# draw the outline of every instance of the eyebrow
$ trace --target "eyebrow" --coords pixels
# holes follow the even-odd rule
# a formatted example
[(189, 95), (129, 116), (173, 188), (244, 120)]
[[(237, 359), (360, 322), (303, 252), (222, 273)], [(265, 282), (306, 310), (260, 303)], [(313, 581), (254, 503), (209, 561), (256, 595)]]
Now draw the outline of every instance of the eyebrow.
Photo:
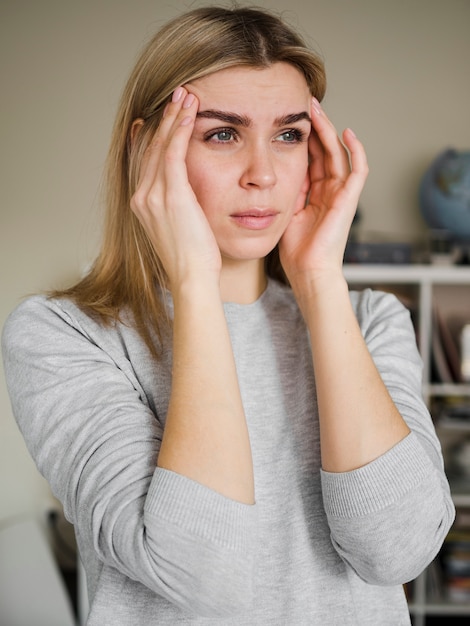
[(306, 111), (302, 111), (304, 112), (289, 114), (276, 119), (275, 122), (278, 126), (283, 126), (293, 124), (300, 121), (305, 120), (310, 123), (312, 122), (311, 118)]
[[(250, 127), (252, 122), (249, 117), (230, 112), (213, 109), (209, 109), (207, 110), (199, 111), (196, 116), (197, 118), (214, 119), (237, 126)], [(311, 119), (307, 112), (303, 111), (302, 112), (289, 114), (279, 117), (274, 120), (274, 125), (280, 127), (296, 123), (304, 120), (311, 123)]]

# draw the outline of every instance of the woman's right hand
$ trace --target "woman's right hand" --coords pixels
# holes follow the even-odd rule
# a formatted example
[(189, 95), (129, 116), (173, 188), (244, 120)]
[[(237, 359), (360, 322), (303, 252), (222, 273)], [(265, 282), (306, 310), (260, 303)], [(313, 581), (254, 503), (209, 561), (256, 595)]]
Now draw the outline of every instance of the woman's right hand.
[(169, 280), (169, 288), (172, 292), (188, 280), (210, 278), (219, 281), (221, 265), (220, 251), (203, 211), (189, 183), (185, 161), (190, 138), (192, 133), (199, 103), (196, 97), (183, 87), (179, 87), (174, 92), (172, 101), (168, 104), (161, 122), (142, 160), (138, 185), (131, 199), (131, 208), (145, 229), (157, 253)]
[(174, 302), (171, 388), (164, 430), (158, 457), (158, 466), (194, 481), (230, 499), (249, 504), (254, 502), (253, 466), (248, 432), (229, 332), (227, 327), (220, 290), (221, 255), (214, 235), (188, 179), (186, 157), (199, 103), (193, 94), (179, 87), (168, 107), (142, 162), (139, 182), (131, 203), (132, 209), (146, 230), (167, 273)]

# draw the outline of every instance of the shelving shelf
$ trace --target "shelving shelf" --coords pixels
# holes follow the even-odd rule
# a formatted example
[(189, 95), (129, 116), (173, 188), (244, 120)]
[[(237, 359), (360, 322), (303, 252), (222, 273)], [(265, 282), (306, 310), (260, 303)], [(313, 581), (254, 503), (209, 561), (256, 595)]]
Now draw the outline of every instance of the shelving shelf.
[(456, 603), (447, 602), (435, 603), (429, 602), (429, 603), (420, 605), (412, 602), (409, 606), (412, 613), (420, 613), (432, 616), (468, 616), (468, 608), (465, 608), (466, 605), (460, 605)]
[[(352, 265), (345, 264), (344, 273), (351, 289), (363, 288), (367, 287), (395, 292), (403, 297), (403, 291), (407, 292), (412, 308), (412, 312), (417, 331), (417, 339), (423, 362), (423, 397), (430, 408), (432, 400), (448, 398), (468, 398), (470, 403), (470, 383), (437, 383), (432, 380), (432, 352), (433, 310), (435, 299), (441, 297), (448, 310), (457, 303), (464, 308), (470, 323), (470, 266), (414, 265)], [(462, 603), (449, 600), (439, 601), (429, 593), (430, 575), (429, 568), (414, 581), (412, 596), (409, 607), (414, 626), (426, 626), (426, 616), (449, 618), (452, 625), (452, 617), (470, 617), (470, 602)], [(444, 448), (445, 442), (460, 437), (470, 437), (470, 421), (449, 419), (436, 423), (436, 429)], [(457, 508), (470, 509), (470, 480), (467, 492), (460, 484), (451, 495)], [(457, 299), (452, 300), (452, 289), (458, 293)]]
[[(456, 507), (470, 507), (470, 494), (464, 493), (457, 493), (453, 492), (452, 494), (452, 498)], [(470, 613), (470, 604), (469, 606), (469, 615)]]
[(430, 384), (428, 388), (428, 393), (433, 396), (446, 396), (453, 395), (465, 397), (470, 397), (470, 384), (453, 384), (439, 383), (437, 384)]

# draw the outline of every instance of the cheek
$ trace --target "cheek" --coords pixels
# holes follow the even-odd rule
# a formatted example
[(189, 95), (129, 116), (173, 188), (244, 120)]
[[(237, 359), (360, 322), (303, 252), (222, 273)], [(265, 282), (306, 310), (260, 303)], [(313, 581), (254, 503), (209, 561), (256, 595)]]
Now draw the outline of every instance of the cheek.
[(302, 193), (307, 193), (310, 186), (308, 157), (301, 157), (301, 158), (294, 160), (289, 164), (288, 175), (286, 176), (287, 186), (291, 191), (293, 196), (297, 196)]
[(188, 149), (186, 164), (189, 184), (194, 192), (199, 203), (206, 214), (210, 212), (212, 207), (218, 205), (220, 199), (226, 199), (230, 184), (229, 177), (231, 181), (228, 169), (221, 164), (220, 159), (211, 159), (211, 155), (206, 152)]
[(187, 152), (185, 161), (186, 165), (187, 173), (189, 181), (192, 187), (197, 180), (199, 175), (197, 166), (198, 160), (196, 152), (192, 146), (192, 142), (190, 141)]
[(202, 160), (193, 153), (188, 152), (186, 163), (188, 179), (189, 183), (201, 205), (204, 203), (205, 195), (210, 187), (209, 174), (209, 170), (205, 168), (201, 167)]
[(290, 175), (294, 177), (293, 180), (297, 181), (299, 180), (303, 180), (308, 169), (309, 163), (309, 155), (308, 146), (307, 142), (303, 142), (295, 151), (291, 156), (292, 157), (288, 160), (288, 164)]

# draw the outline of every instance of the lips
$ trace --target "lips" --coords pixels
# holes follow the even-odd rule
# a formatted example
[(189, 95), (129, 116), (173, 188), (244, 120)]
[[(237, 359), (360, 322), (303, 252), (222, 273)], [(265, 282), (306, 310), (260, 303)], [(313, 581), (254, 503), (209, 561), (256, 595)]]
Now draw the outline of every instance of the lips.
[(270, 209), (250, 208), (250, 209), (232, 214), (231, 217), (239, 226), (252, 230), (261, 230), (269, 227), (275, 220), (278, 214), (275, 210)]

